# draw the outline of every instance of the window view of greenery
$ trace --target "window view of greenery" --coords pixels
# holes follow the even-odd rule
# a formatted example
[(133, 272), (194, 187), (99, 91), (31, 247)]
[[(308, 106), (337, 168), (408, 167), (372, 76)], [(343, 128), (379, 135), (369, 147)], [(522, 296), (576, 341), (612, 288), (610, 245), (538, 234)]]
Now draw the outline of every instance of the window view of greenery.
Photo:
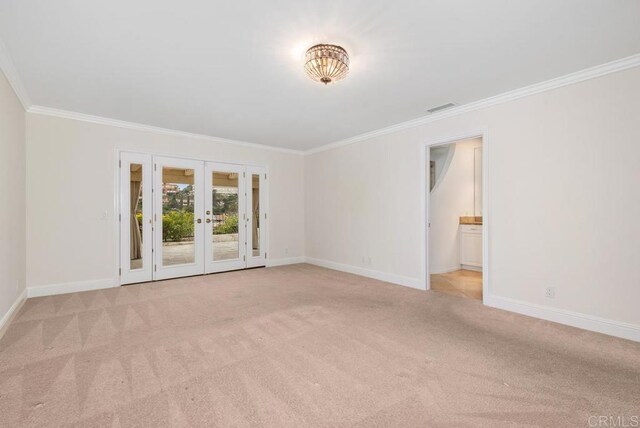
[(194, 205), (195, 201), (193, 179), (194, 173), (193, 169), (186, 169), (163, 167), (162, 202), (162, 251), (163, 265), (173, 265), (195, 263), (194, 230)]
[(213, 189), (213, 204), (212, 211), (214, 218), (214, 223), (213, 234), (223, 234), (238, 233), (238, 194), (236, 193), (230, 194), (220, 193), (215, 189)]
[(180, 241), (194, 236), (194, 212), (193, 185), (182, 185), (171, 183), (165, 183), (163, 190), (163, 241)]

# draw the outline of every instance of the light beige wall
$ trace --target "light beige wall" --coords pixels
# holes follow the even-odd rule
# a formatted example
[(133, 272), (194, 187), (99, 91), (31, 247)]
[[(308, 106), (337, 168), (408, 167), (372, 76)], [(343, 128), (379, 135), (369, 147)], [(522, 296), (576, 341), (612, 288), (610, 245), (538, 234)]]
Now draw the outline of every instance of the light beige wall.
[[(306, 190), (306, 256), (422, 281), (424, 263), (421, 192), (421, 144), (483, 128), (488, 129), (489, 207), (490, 213), (490, 287), (493, 295), (541, 306), (569, 311), (640, 326), (640, 222), (640, 97), (640, 68), (634, 68), (561, 88), (312, 155), (305, 158)], [(544, 292), (548, 285), (556, 288), (556, 299), (547, 299)], [(361, 262), (363, 257), (371, 257), (371, 264)]]
[(0, 70), (0, 320), (6, 315), (8, 310), (25, 289), (25, 112), (4, 74)]
[(118, 235), (115, 220), (116, 176), (116, 163), (117, 149), (208, 159), (224, 162), (239, 162), (267, 166), (269, 170), (269, 240), (268, 257), (272, 260), (304, 256), (304, 189), (303, 158), (299, 155), (214, 142), (181, 136), (167, 135), (29, 113), (27, 117), (27, 256), (27, 283), (29, 287), (90, 281), (115, 280)]

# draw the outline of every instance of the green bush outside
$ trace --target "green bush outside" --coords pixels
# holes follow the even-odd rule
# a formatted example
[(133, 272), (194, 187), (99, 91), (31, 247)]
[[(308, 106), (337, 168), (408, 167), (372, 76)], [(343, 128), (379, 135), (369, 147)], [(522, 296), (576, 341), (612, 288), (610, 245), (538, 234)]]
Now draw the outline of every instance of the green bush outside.
[(179, 211), (170, 211), (163, 215), (163, 241), (179, 241), (185, 238), (192, 237), (194, 234), (194, 214), (191, 212), (181, 210)]
[[(183, 210), (173, 210), (163, 214), (163, 241), (180, 241), (186, 238), (192, 237), (194, 233), (194, 213)], [(214, 228), (213, 234), (227, 234), (238, 233), (238, 215), (231, 215), (226, 217), (223, 223)], [(136, 217), (140, 227), (142, 223), (142, 213), (137, 213)]]
[(215, 227), (213, 231), (214, 234), (230, 234), (238, 232), (238, 215), (231, 215), (226, 217), (223, 223)]

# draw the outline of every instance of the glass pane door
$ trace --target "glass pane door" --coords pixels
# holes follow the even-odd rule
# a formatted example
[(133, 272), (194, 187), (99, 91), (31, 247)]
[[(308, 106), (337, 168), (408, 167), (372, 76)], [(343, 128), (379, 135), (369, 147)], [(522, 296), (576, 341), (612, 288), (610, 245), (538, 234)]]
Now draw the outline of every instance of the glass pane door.
[(183, 159), (163, 158), (155, 157), (154, 162), (154, 170), (155, 178), (154, 183), (155, 205), (154, 219), (156, 240), (155, 255), (154, 278), (159, 279), (200, 274), (204, 273), (204, 267), (202, 255), (204, 226), (203, 219), (203, 187), (202, 183), (203, 167), (203, 162)]
[(121, 268), (121, 284), (152, 281), (152, 200), (151, 196), (152, 182), (152, 159), (150, 155), (127, 153), (122, 153), (120, 157), (120, 202), (121, 208), (119, 217), (121, 236)]
[(245, 204), (244, 167), (240, 165), (216, 163), (207, 163), (205, 175), (206, 190), (205, 201), (205, 256), (207, 272), (217, 272), (244, 268), (246, 264), (246, 252), (245, 225), (246, 221)]

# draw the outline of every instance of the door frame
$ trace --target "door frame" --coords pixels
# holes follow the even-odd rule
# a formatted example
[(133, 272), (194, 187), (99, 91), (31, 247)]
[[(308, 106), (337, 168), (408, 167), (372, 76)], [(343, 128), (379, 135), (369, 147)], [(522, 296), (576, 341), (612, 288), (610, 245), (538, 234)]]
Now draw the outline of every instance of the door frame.
[(429, 229), (430, 217), (429, 213), (430, 195), (429, 187), (430, 179), (430, 170), (429, 166), (430, 156), (430, 147), (447, 144), (474, 138), (482, 138), (482, 173), (483, 207), (482, 211), (483, 217), (483, 259), (482, 274), (483, 304), (489, 301), (490, 293), (490, 217), (489, 170), (489, 136), (488, 127), (477, 129), (457, 135), (435, 139), (425, 143), (421, 144), (421, 166), (420, 183), (422, 206), (423, 251), (422, 274), (425, 290), (430, 290), (429, 241)]

